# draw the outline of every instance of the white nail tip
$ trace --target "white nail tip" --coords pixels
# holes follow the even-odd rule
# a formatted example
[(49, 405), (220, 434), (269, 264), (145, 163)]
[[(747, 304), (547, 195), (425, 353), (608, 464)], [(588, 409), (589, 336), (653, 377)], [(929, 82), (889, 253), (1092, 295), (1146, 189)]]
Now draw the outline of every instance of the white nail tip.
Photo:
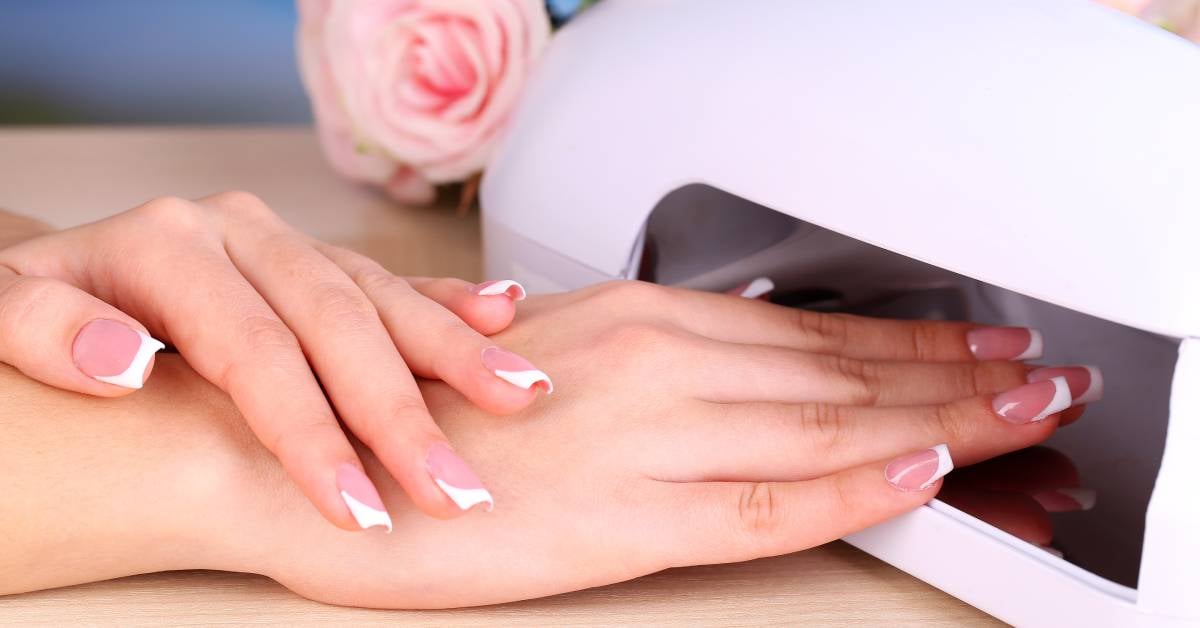
[(1095, 402), (1100, 400), (1103, 395), (1103, 377), (1100, 369), (1094, 366), (1083, 366), (1089, 372), (1089, 384), (1086, 391), (1073, 401), (1073, 405), (1081, 405)]
[(526, 291), (520, 283), (513, 280), (500, 280), (478, 291), (477, 294), (483, 296), (492, 296), (506, 294), (510, 288), (517, 288), (517, 295), (512, 299), (519, 301), (526, 298)]
[(1067, 496), (1080, 504), (1080, 509), (1084, 511), (1091, 510), (1095, 506), (1097, 498), (1096, 490), (1083, 488), (1061, 488), (1056, 491)]
[(359, 501), (343, 490), (340, 494), (358, 524), (364, 529), (368, 529), (375, 526), (386, 527), (386, 532), (391, 533), (393, 528), (392, 520), (387, 512), (379, 509), (373, 508)]
[(1029, 329), (1030, 335), (1030, 342), (1025, 351), (1013, 359), (1017, 361), (1029, 360), (1034, 359), (1038, 359), (1042, 357), (1044, 349), (1044, 339), (1042, 334), (1039, 330), (1033, 329)]
[(435, 478), (435, 482), (451, 499), (460, 509), (466, 511), (479, 504), (486, 503), (489, 513), (494, 507), (494, 501), (489, 491), (484, 488), (465, 489), (453, 486), (440, 479)]
[(95, 380), (131, 389), (142, 389), (145, 371), (150, 361), (157, 352), (165, 348), (164, 344), (141, 331), (137, 332), (141, 339), (139, 347), (130, 365), (120, 374), (108, 376), (94, 376)]
[(948, 448), (947, 444), (940, 444), (930, 448), (938, 454), (938, 467), (934, 474), (924, 483), (919, 488), (923, 490), (930, 487), (938, 480), (952, 471), (954, 467)]
[[(1072, 406), (1072, 401), (1070, 390), (1065, 377), (1059, 376), (1046, 380), (1053, 383), (1055, 388), (1054, 396), (1048, 405), (1037, 415), (1031, 419), (1031, 422), (1037, 422), (1043, 420), (1049, 416), (1058, 413)], [(1000, 411), (1001, 416), (1005, 416), (1004, 412)]]
[(764, 295), (774, 290), (776, 286), (771, 279), (766, 277), (759, 277), (751, 281), (739, 296), (749, 299), (754, 299)]
[(554, 388), (551, 379), (543, 372), (539, 370), (507, 371), (503, 370), (496, 370), (492, 372), (498, 377), (514, 385), (524, 389), (529, 389), (540, 382), (545, 382), (547, 389), (547, 394), (552, 393)]

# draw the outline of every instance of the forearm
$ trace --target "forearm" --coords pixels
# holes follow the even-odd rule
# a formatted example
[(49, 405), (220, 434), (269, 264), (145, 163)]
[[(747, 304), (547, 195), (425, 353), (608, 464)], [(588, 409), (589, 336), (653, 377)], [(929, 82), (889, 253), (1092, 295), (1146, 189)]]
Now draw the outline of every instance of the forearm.
[[(153, 385), (127, 398), (108, 400), (64, 392), (36, 383), (0, 364), (0, 507), (0, 593), (11, 593), (167, 569), (227, 567), (237, 535), (226, 532), (236, 523), (220, 502), (223, 490), (247, 460), (235, 450), (242, 424), (221, 394), (206, 394), (208, 386), (172, 355), (160, 360)], [(210, 543), (215, 537), (229, 540), (227, 545)]]

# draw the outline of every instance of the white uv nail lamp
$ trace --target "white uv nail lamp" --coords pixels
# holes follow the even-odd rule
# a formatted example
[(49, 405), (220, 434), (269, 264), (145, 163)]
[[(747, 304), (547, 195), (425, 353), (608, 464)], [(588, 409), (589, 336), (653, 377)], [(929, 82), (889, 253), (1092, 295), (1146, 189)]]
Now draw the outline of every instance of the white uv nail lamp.
[(1051, 514), (1059, 557), (940, 502), (849, 537), (847, 541), (1004, 620), (1021, 625), (1196, 625), (1200, 618), (1200, 382), (1200, 48), (1163, 30), (1082, 0), (753, 0), (604, 0), (558, 34), (538, 67), (485, 178), (482, 193), (487, 276), (517, 278), (533, 291), (569, 289), (612, 278), (634, 278), (717, 291), (764, 274), (775, 280), (777, 299), (802, 306), (893, 316), (943, 317), (1038, 327), (1046, 334), (1045, 364), (1098, 364), (1106, 375), (1106, 398), (1047, 443), (1073, 460), (1083, 485), (1098, 491), (1091, 511)]

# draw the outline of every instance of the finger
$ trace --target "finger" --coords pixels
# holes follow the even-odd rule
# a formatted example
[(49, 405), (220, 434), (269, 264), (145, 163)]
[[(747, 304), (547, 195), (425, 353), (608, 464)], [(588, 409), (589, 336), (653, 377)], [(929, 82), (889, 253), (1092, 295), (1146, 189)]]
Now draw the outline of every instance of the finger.
[(933, 499), (941, 485), (940, 479), (954, 467), (944, 444), (898, 457), (890, 462), (874, 462), (811, 480), (796, 482), (734, 482), (660, 483), (650, 488), (663, 528), (674, 530), (665, 549), (669, 566), (741, 561), (793, 552), (823, 544), (911, 510)]
[(985, 360), (1026, 360), (1041, 357), (1043, 336), (1037, 330), (1015, 327), (989, 327), (963, 322), (889, 320), (834, 313), (822, 313), (776, 305), (757, 299), (736, 298), (730, 295), (643, 284), (639, 282), (610, 282), (583, 292), (590, 297), (611, 295), (612, 300), (640, 304), (647, 315), (709, 338), (735, 343), (773, 345), (866, 360), (925, 361), (943, 362)]
[[(516, 280), (495, 280), (474, 284), (460, 279), (417, 277), (403, 277), (418, 292), (449, 310), (482, 335), (491, 335), (499, 332), (511, 325), (515, 312), (514, 302), (524, 300), (527, 295), (524, 287)], [(364, 267), (371, 259), (352, 251), (309, 238), (309, 244), (344, 269)]]
[[(676, 359), (669, 365), (646, 364), (650, 368), (666, 368), (681, 375), (673, 379), (687, 393), (704, 400), (722, 402), (759, 401), (814, 402), (885, 406), (941, 403), (955, 399), (1006, 390), (1025, 382), (1028, 366), (1012, 362), (878, 362), (771, 346), (728, 343), (694, 338), (696, 353), (707, 357), (703, 360)], [(754, 373), (753, 378), (730, 377), (730, 373)]]
[(1046, 510), (1032, 497), (1019, 493), (985, 490), (962, 485), (953, 481), (947, 481), (938, 498), (960, 510), (1030, 543), (1042, 546), (1048, 545), (1053, 540), (1053, 526)]
[(1042, 442), (1057, 429), (1057, 415), (1070, 403), (1062, 378), (1025, 385), (998, 395), (974, 397), (936, 406), (915, 406), (884, 408), (819, 404), (711, 404), (699, 407), (691, 417), (674, 417), (661, 428), (668, 448), (677, 448), (678, 454), (657, 458), (673, 462), (669, 467), (647, 461), (649, 467), (676, 474), (653, 477), (678, 481), (711, 480), (739, 480), (762, 478), (797, 480), (817, 477), (874, 460), (884, 459), (929, 442), (945, 442), (951, 447), (959, 464), (966, 465)]
[[(454, 455), (447, 440), (430, 415), (411, 373), (393, 344), (369, 299), (345, 273), (274, 216), (257, 213), (226, 228), (226, 249), (235, 266), (291, 330), (345, 425), (372, 451), (422, 512), (444, 519), (460, 514), (475, 504), (455, 501), (452, 492), (444, 489), (430, 470), (433, 455)], [(297, 427), (283, 416), (284, 423), (271, 427), (275, 431)]]
[(487, 336), (503, 331), (512, 323), (516, 310), (515, 302), (523, 300), (526, 296), (524, 288), (517, 282), (510, 280), (488, 281), (476, 284), (453, 278), (405, 278), (416, 291), (447, 309), (480, 334)]
[(547, 375), (525, 359), (501, 348), (465, 323), (453, 313), (415, 290), (404, 280), (391, 274), (374, 261), (338, 250), (325, 251), (361, 289), (377, 310), (394, 343), (416, 374), (445, 381), (481, 408), (496, 414), (508, 414), (524, 408), (534, 400), (539, 389), (552, 392), (553, 384)]
[(152, 369), (154, 354), (165, 346), (154, 339), (138, 321), (99, 299), (75, 287), (51, 278), (20, 275), (0, 265), (0, 362), (10, 364), (32, 378), (58, 388), (103, 397), (115, 397), (140, 389)]

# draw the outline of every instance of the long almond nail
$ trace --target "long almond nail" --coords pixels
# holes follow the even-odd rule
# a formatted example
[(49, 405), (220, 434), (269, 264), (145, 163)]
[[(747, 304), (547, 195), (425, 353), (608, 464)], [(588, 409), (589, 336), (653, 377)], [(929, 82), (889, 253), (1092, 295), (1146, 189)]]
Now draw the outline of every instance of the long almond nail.
[(524, 389), (530, 389), (536, 386), (540, 386), (549, 394), (553, 392), (553, 384), (549, 376), (522, 357), (498, 347), (489, 347), (483, 350), (481, 357), (484, 366), (498, 377), (514, 385)]
[(466, 462), (444, 443), (435, 443), (428, 451), (426, 461), (427, 470), (436, 483), (460, 509), (465, 511), (479, 504), (486, 503), (488, 512), (494, 508), (494, 501), (490, 493)]
[(360, 527), (366, 529), (376, 526), (385, 527), (389, 534), (392, 530), (392, 521), (374, 485), (362, 470), (352, 464), (341, 464), (336, 471), (336, 482), (342, 498)]
[(758, 277), (747, 283), (741, 284), (728, 291), (729, 294), (749, 299), (754, 299), (766, 297), (771, 292), (775, 289), (775, 285), (771, 279), (767, 277)]
[(925, 490), (954, 469), (947, 444), (939, 444), (932, 448), (897, 458), (887, 465), (884, 472), (886, 480), (900, 490), (909, 491)]
[(519, 301), (525, 299), (527, 295), (525, 290), (521, 284), (513, 280), (493, 280), (480, 283), (472, 287), (470, 291), (474, 294), (484, 296), (506, 295), (515, 301)]
[(1044, 342), (1041, 332), (1035, 329), (1020, 327), (981, 327), (970, 330), (965, 336), (971, 353), (979, 360), (1007, 360), (1020, 361), (1040, 358), (1043, 354)]
[(997, 395), (993, 400), (993, 409), (996, 414), (1009, 422), (1021, 424), (1040, 421), (1071, 406), (1071, 394), (1066, 378), (1058, 375), (1047, 380), (1024, 385), (1015, 389)]
[(1042, 491), (1031, 495), (1047, 512), (1067, 512), (1091, 510), (1095, 505), (1097, 497), (1096, 491), (1083, 488), (1062, 488)]
[(1067, 380), (1072, 399), (1072, 407), (1099, 401), (1103, 395), (1103, 378), (1100, 369), (1094, 366), (1068, 366), (1066, 367), (1046, 367), (1037, 369), (1027, 374), (1027, 381), (1031, 383), (1042, 381), (1061, 376)]
[(81, 371), (99, 381), (131, 389), (142, 389), (146, 370), (155, 353), (165, 348), (163, 343), (118, 321), (106, 319), (97, 319), (89, 322), (79, 331), (73, 342), (72, 350), (74, 362)]

